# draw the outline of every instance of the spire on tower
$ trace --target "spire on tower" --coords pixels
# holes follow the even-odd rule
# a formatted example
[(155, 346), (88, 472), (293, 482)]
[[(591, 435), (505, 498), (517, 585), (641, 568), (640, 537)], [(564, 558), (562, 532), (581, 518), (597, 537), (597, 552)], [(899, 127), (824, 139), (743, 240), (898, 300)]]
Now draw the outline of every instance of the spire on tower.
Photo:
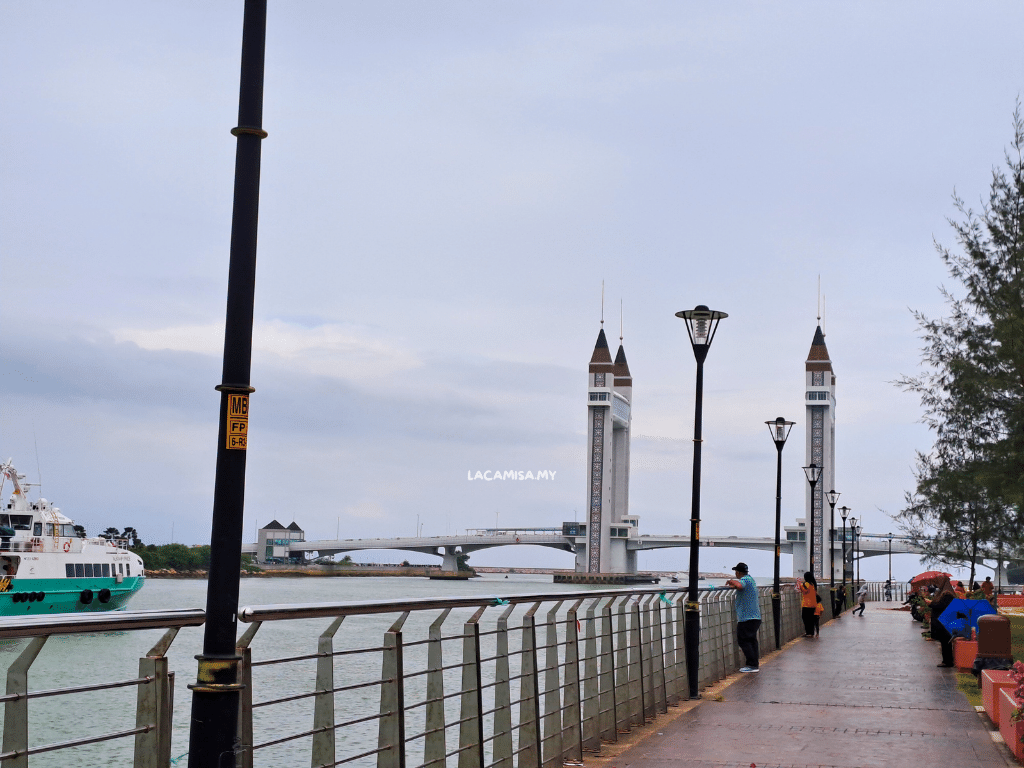
[[(590, 363), (592, 373), (611, 370), (612, 360), (603, 327), (599, 332), (592, 357)], [(593, 366), (601, 366), (596, 370)]]

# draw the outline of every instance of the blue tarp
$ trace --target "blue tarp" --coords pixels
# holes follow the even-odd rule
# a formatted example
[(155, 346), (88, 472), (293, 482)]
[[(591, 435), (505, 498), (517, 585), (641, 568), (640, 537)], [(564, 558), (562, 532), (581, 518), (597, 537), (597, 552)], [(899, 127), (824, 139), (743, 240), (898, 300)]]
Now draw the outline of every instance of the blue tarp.
[(982, 616), (997, 613), (996, 609), (986, 600), (970, 600), (959, 598), (953, 600), (937, 619), (953, 635), (964, 635), (967, 628), (972, 628), (977, 631), (978, 618)]

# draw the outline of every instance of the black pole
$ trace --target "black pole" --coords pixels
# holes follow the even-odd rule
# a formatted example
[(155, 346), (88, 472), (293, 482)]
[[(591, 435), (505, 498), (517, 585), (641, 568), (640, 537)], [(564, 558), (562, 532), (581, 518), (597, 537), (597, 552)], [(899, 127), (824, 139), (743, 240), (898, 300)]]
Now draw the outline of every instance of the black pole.
[(703, 379), (703, 364), (708, 348), (695, 346), (694, 350), (697, 362), (695, 405), (694, 441), (689, 558), (688, 600), (685, 609), (684, 639), (690, 699), (699, 699), (698, 680), (699, 666), (700, 612), (698, 596), (700, 530), (700, 490), (701, 468)]
[(830, 506), (830, 527), (829, 531), (830, 559), (830, 586), (831, 604), (833, 615), (836, 613), (836, 588), (834, 580), (834, 520), (835, 502), (831, 501), (831, 495), (829, 500)]
[(856, 578), (858, 591), (860, 587), (860, 576), (859, 572), (860, 562), (860, 552), (859, 548), (860, 544), (860, 532), (855, 530), (854, 533), (854, 554), (856, 569)]
[[(842, 579), (841, 583), (842, 587), (843, 603), (840, 609), (840, 613), (845, 610), (846, 604), (846, 592), (845, 588), (846, 578), (846, 544), (847, 540), (846, 531), (846, 518), (845, 515), (842, 519), (843, 524), (842, 551)], [(841, 511), (845, 511), (848, 507), (844, 507)]]
[(890, 594), (890, 598), (892, 594), (892, 571), (891, 567), (892, 543), (892, 537), (890, 536), (888, 540), (889, 547), (888, 558), (888, 579)]
[(815, 527), (814, 523), (815, 513), (815, 490), (818, 480), (810, 481), (811, 497), (811, 508), (809, 532), (808, 551), (809, 551), (808, 570), (811, 574), (816, 576), (814, 569), (814, 533)]
[(235, 649), (241, 552), (249, 394), (253, 392), (250, 377), (261, 154), (263, 95), (267, 0), (245, 0), (242, 41), (238, 125), (231, 133), (237, 137), (234, 190), (222, 382), (216, 389), (221, 392), (216, 472), (212, 518), (211, 549), (203, 652), (199, 658), (197, 682), (189, 687), (193, 690), (189, 752), (189, 763), (192, 768), (227, 768), (235, 766), (237, 722), (239, 703), (238, 660)]
[(781, 649), (781, 616), (780, 551), (781, 505), (782, 457), (783, 442), (776, 441), (777, 453), (777, 483), (775, 529), (775, 541), (774, 574), (772, 600), (773, 621), (776, 649)]

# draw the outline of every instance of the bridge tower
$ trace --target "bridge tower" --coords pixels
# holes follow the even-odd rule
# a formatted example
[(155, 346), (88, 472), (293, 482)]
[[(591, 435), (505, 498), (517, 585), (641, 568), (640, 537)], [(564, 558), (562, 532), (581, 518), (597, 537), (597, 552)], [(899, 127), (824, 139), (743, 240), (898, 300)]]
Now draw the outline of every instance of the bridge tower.
[(637, 535), (638, 518), (629, 516), (628, 511), (632, 380), (621, 341), (613, 362), (603, 327), (598, 335), (588, 372), (588, 483), (586, 523), (576, 539), (576, 573), (636, 573), (636, 552), (627, 550), (626, 540)]
[[(806, 443), (806, 465), (813, 463), (824, 469), (812, 495), (809, 483), (805, 483), (806, 509), (805, 522), (814, 517), (814, 540), (808, 544), (813, 547), (816, 579), (824, 579), (824, 565), (829, 561), (825, 545), (829, 538), (830, 515), (823, 513), (826, 506), (824, 494), (835, 488), (835, 394), (836, 380), (822, 330), (819, 324), (816, 329), (805, 365)], [(804, 546), (802, 558), (794, 554), (794, 572), (800, 575), (809, 568), (809, 550)]]

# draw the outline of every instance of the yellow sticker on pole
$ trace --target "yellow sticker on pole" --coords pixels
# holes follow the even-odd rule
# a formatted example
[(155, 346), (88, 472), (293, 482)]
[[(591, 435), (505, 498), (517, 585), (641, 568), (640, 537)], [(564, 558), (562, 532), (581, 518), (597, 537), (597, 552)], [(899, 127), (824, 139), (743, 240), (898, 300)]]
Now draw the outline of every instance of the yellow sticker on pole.
[(248, 416), (248, 395), (244, 394), (228, 394), (226, 449), (246, 450), (247, 444)]

